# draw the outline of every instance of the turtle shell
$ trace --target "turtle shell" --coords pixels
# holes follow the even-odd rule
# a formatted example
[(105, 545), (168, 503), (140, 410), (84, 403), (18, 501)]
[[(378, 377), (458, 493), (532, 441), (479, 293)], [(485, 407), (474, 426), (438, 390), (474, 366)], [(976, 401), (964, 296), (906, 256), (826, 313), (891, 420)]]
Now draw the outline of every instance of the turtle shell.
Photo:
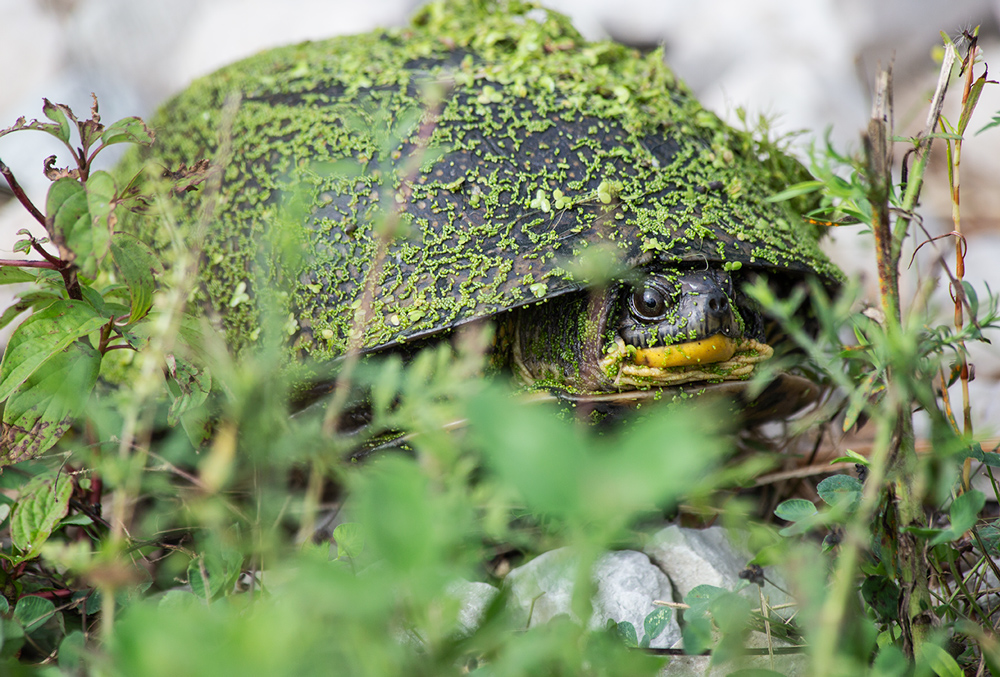
[[(476, 10), (458, 3), (433, 3), (420, 10), (410, 27), (272, 49), (201, 79), (167, 104), (153, 120), (155, 162), (168, 168), (212, 157), (224, 170), (203, 242), (200, 295), (221, 319), (230, 344), (240, 348), (257, 339), (266, 314), (277, 302), (296, 357), (326, 361), (342, 355), (352, 342), (366, 352), (431, 336), (466, 322), (583, 289), (594, 279), (593, 267), (578, 264), (591, 251), (620, 277), (648, 266), (713, 265), (789, 275), (815, 274), (832, 287), (841, 276), (817, 248), (817, 234), (787, 206), (767, 199), (802, 176), (802, 168), (770, 144), (729, 127), (701, 107), (664, 64), (660, 52), (643, 55), (613, 42), (586, 43), (562, 15), (515, 1)], [(190, 224), (197, 220), (207, 189), (187, 195)], [(351, 339), (351, 327), (363, 325), (363, 333)]]

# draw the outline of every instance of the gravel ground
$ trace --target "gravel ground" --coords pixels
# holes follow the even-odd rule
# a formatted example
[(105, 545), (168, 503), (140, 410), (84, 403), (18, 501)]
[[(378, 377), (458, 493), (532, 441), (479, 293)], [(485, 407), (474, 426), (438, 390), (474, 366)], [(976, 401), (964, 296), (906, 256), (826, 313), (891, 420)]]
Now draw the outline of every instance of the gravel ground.
[[(869, 113), (868, 84), (880, 63), (894, 62), (897, 124), (911, 134), (921, 127), (937, 70), (929, 55), (941, 29), (953, 34), (981, 23), (987, 63), (1000, 56), (1000, 0), (892, 0), (876, 3), (863, 0), (756, 0), (714, 0), (698, 3), (676, 0), (550, 0), (545, 4), (572, 15), (578, 28), (591, 39), (610, 37), (637, 45), (665, 45), (668, 61), (710, 108), (732, 121), (738, 107), (773, 117), (776, 131), (813, 130), (797, 139), (801, 152), (828, 127), (838, 148), (855, 147)], [(373, 0), (363, 3), (329, 0), (175, 0), (167, 4), (129, 0), (0, 0), (0, 63), (5, 64), (0, 97), (0, 127), (10, 125), (18, 116), (39, 117), (42, 96), (87, 111), (90, 91), (98, 92), (106, 121), (133, 114), (148, 116), (158, 103), (199, 75), (264, 48), (292, 42), (365, 31), (377, 25), (401, 25), (418, 3), (414, 0)], [(981, 289), (983, 280), (1000, 289), (1000, 129), (973, 138), (962, 153), (963, 230), (969, 234), (968, 278)], [(40, 174), (39, 160), (60, 149), (39, 134), (20, 134), (0, 139), (0, 154), (38, 203), (42, 201), (48, 183)], [(1000, 352), (994, 346), (976, 346), (977, 380), (973, 383), (977, 423), (984, 433), (996, 435), (1000, 424)], [(873, 300), (875, 293), (871, 247), (865, 236), (846, 230), (834, 232), (827, 245), (831, 255), (853, 276), (864, 280)], [(952, 230), (944, 166), (939, 152), (924, 199), (925, 226), (932, 235)], [(17, 229), (36, 225), (6, 194), (0, 192), (0, 258), (9, 258)], [(987, 87), (970, 128), (978, 129), (1000, 109), (1000, 86)], [(925, 247), (916, 265), (934, 271), (935, 253)], [(948, 301), (945, 288), (935, 295), (946, 314)]]

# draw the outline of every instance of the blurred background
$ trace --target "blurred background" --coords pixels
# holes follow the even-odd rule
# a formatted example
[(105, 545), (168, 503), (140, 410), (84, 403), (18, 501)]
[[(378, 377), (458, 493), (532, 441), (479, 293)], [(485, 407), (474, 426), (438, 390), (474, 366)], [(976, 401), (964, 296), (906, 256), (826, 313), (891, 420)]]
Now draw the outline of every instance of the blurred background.
[[(923, 126), (938, 70), (931, 51), (941, 44), (941, 30), (954, 37), (980, 24), (985, 61), (1000, 70), (1000, 0), (704, 0), (544, 0), (543, 4), (570, 15), (578, 29), (591, 40), (612, 38), (641, 48), (663, 45), (667, 61), (709, 108), (733, 122), (738, 108), (768, 116), (778, 134), (796, 134), (795, 149), (804, 157), (811, 141), (821, 143), (826, 130), (840, 152), (856, 151), (870, 112), (870, 84), (880, 65), (894, 65), (897, 134), (913, 134)], [(0, 128), (10, 125), (20, 116), (41, 117), (42, 96), (69, 105), (81, 116), (90, 108), (90, 92), (97, 92), (105, 122), (129, 115), (149, 116), (157, 105), (196, 77), (268, 47), (404, 24), (420, 0), (172, 0), (168, 2), (138, 2), (134, 0), (0, 0)], [(967, 277), (982, 290), (982, 281), (1000, 291), (1000, 127), (968, 139), (963, 149), (961, 183), (962, 226), (969, 238)], [(48, 183), (41, 171), (41, 159), (60, 150), (43, 133), (21, 133), (0, 139), (0, 154), (38, 205), (43, 202)], [(871, 299), (876, 299), (870, 239), (853, 228), (836, 230), (826, 244), (830, 253), (852, 276), (865, 281)], [(943, 147), (939, 143), (923, 200), (923, 223), (933, 235), (952, 230)], [(1000, 422), (1000, 350), (988, 345), (972, 356), (977, 363), (980, 420)], [(0, 258), (15, 258), (11, 250), (18, 228), (36, 229), (36, 224), (0, 184)], [(969, 129), (976, 132), (1000, 111), (1000, 84), (986, 87)], [(954, 89), (945, 116), (956, 121), (958, 97)], [(944, 312), (949, 313), (946, 288), (937, 294)], [(920, 254), (931, 266), (935, 254), (927, 247)]]

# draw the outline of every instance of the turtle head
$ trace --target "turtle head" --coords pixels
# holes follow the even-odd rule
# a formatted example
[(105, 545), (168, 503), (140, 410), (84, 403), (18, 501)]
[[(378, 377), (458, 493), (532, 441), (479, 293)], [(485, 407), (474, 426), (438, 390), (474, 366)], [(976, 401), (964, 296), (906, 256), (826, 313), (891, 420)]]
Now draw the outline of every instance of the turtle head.
[(733, 282), (728, 272), (714, 268), (671, 275), (655, 273), (648, 275), (641, 283), (629, 289), (619, 324), (618, 333), (625, 343), (639, 350), (646, 350), (708, 338), (717, 334), (734, 341), (742, 335), (742, 323), (735, 312)]
[(742, 281), (720, 267), (648, 269), (641, 278), (631, 282), (624, 281), (585, 295), (557, 298), (519, 312), (512, 362), (526, 383), (554, 382), (578, 392), (604, 392), (675, 386), (690, 383), (747, 380), (757, 363), (772, 356), (772, 348), (764, 343), (763, 321), (752, 303), (739, 290)]
[(615, 334), (605, 347), (601, 367), (617, 388), (668, 385), (705, 381), (743, 380), (749, 377), (756, 363), (770, 357), (773, 351), (763, 342), (762, 318), (751, 302), (738, 290), (739, 284), (728, 271), (717, 267), (698, 269), (674, 269), (649, 272), (641, 282), (626, 289)]

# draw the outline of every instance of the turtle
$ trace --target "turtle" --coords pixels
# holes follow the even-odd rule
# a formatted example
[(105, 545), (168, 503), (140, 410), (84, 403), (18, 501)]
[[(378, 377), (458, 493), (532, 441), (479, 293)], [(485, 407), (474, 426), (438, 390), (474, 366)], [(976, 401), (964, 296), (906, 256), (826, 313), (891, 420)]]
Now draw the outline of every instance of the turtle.
[[(184, 195), (188, 225), (205, 220), (197, 298), (237, 352), (259, 342), (265, 316), (278, 306), (290, 361), (303, 370), (303, 382), (326, 384), (320, 374), (352, 349), (364, 355), (405, 352), (445, 339), (466, 324), (488, 321), (495, 325), (494, 361), (524, 386), (576, 402), (637, 403), (669, 393), (743, 392), (747, 381), (772, 354), (780, 338), (743, 290), (748, 280), (764, 276), (781, 296), (811, 277), (833, 292), (844, 277), (819, 248), (819, 230), (801, 217), (802, 203), (770, 199), (808, 174), (775, 143), (729, 126), (703, 107), (665, 64), (660, 49), (643, 53), (612, 41), (587, 42), (560, 13), (520, 0), (471, 3), (443, 0), (419, 8), (409, 26), (270, 49), (206, 76), (165, 104), (152, 121), (157, 141), (142, 161), (170, 167), (212, 158), (219, 170), (217, 187)], [(799, 408), (817, 395), (808, 379), (787, 374), (759, 409), (765, 417)], [(215, 210), (204, 217), (205, 195), (211, 195)]]

